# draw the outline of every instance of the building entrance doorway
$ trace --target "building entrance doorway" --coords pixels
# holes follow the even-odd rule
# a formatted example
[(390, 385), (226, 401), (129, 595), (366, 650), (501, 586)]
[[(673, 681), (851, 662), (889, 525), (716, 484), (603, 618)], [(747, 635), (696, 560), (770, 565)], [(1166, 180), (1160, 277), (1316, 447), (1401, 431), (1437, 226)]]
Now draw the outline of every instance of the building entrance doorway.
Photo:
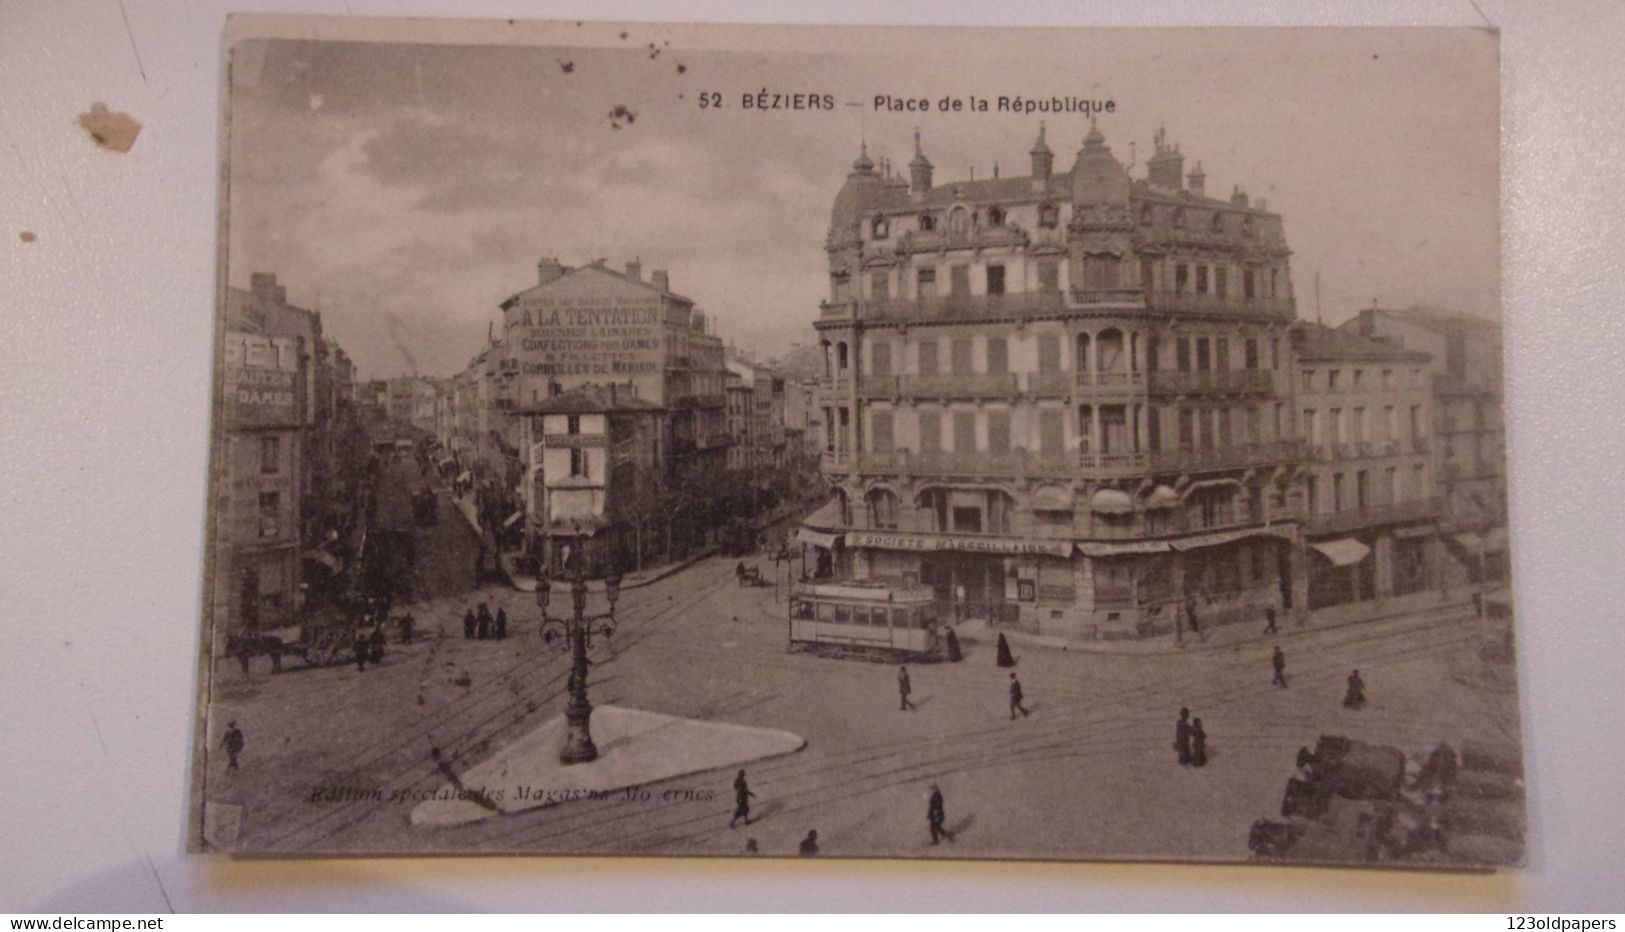
[(1006, 615), (1004, 559), (994, 556), (948, 553), (924, 555), (921, 565), (921, 582), (932, 589), (939, 608), (939, 617), (960, 621), (979, 620), (995, 623), (1005, 620)]

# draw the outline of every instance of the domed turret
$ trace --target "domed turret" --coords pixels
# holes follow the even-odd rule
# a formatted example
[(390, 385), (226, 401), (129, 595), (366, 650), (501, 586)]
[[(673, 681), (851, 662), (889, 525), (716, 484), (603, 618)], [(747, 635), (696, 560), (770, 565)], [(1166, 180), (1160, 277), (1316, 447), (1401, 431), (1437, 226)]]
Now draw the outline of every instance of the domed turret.
[(1105, 144), (1105, 137), (1093, 123), (1071, 171), (1073, 201), (1078, 204), (1099, 203), (1128, 204), (1131, 184), (1129, 174)]
[(1047, 145), (1045, 137), (1045, 124), (1041, 121), (1039, 134), (1034, 146), (1030, 151), (1032, 170), (1032, 175), (1036, 178), (1049, 178), (1053, 170), (1053, 154)]
[(914, 134), (915, 144), (915, 156), (909, 164), (910, 172), (910, 188), (911, 194), (922, 195), (932, 187), (933, 165), (922, 152), (920, 137), (920, 133), (917, 129)]
[(852, 165), (852, 169), (835, 200), (831, 220), (831, 231), (841, 233), (854, 232), (864, 216), (878, 200), (877, 195), (883, 188), (883, 179), (875, 170), (874, 163), (867, 154), (865, 142), (860, 149), (860, 154)]

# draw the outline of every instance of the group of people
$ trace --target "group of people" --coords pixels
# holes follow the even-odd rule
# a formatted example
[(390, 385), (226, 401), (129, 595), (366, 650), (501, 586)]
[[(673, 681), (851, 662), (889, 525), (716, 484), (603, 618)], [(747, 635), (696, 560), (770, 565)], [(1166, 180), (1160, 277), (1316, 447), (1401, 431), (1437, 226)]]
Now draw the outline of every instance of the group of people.
[(1203, 767), (1207, 761), (1207, 750), (1206, 735), (1201, 718), (1192, 719), (1188, 708), (1181, 708), (1176, 725), (1176, 736), (1174, 745), (1179, 763), (1183, 766)]
[[(944, 837), (950, 842), (955, 841), (955, 833), (946, 827), (946, 814), (944, 796), (938, 784), (932, 782), (927, 802), (927, 821), (931, 845), (938, 845)], [(734, 828), (742, 822), (746, 825), (751, 824), (750, 801), (757, 795), (750, 789), (745, 770), (740, 768), (733, 783), (736, 803), (734, 812), (730, 822), (730, 828)], [(800, 843), (798, 851), (799, 856), (816, 856), (819, 852), (817, 830), (810, 830)], [(745, 852), (753, 854), (759, 853), (758, 842), (753, 838), (747, 840)]]
[(477, 605), (477, 611), (471, 608), (465, 612), (463, 623), (465, 640), (505, 640), (507, 636), (508, 621), (505, 609), (499, 608), (493, 617), (486, 603), (482, 602)]
[(375, 667), (381, 665), (383, 659), (386, 640), (382, 622), (372, 625), (370, 631), (365, 627), (358, 627), (355, 632), (353, 643), (353, 650), (358, 672), (364, 672), (369, 661)]
[[(1030, 715), (1030, 711), (1024, 707), (1024, 691), (1016, 673), (1009, 674), (1009, 707), (1011, 720)], [(911, 699), (912, 687), (911, 677), (906, 666), (899, 666), (897, 679), (901, 711), (915, 711), (916, 707)], [(997, 641), (996, 662), (999, 667), (1011, 667), (1016, 663), (1005, 635), (1000, 633)], [(950, 660), (958, 661), (961, 656), (957, 639), (952, 630), (948, 629)]]

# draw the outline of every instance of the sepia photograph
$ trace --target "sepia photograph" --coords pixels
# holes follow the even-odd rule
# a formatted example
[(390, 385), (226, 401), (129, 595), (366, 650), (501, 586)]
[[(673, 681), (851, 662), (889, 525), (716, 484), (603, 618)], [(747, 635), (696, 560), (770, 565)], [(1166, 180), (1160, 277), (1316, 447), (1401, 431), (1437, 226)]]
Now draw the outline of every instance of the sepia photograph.
[(1216, 862), (1483, 870), (1525, 865), (1528, 843), (1509, 532), (1502, 319), (1500, 34), (1479, 28), (1072, 28), (765, 26), (240, 17), (227, 26), (222, 111), (219, 272), (197, 708), (187, 841), (192, 850), (263, 856), (496, 854)]

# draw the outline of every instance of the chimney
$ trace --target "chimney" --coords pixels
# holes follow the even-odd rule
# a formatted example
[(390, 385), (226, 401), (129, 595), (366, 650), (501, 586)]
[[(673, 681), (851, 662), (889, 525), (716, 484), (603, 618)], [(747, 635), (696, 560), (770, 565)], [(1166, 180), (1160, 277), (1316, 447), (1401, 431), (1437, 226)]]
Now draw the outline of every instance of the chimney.
[(669, 292), (670, 288), (668, 271), (663, 269), (653, 270), (651, 277), (651, 283), (654, 287), (663, 292)]
[(1230, 203), (1234, 206), (1245, 208), (1249, 206), (1249, 200), (1248, 195), (1237, 186), (1233, 188), (1233, 192), (1230, 199)]
[(1183, 157), (1176, 145), (1169, 145), (1166, 141), (1165, 129), (1160, 128), (1154, 136), (1154, 145), (1155, 153), (1147, 162), (1149, 183), (1153, 186), (1169, 190), (1178, 191), (1183, 189)]
[(277, 286), (275, 273), (257, 273), (251, 273), (250, 284), (251, 295), (256, 299), (268, 301), (274, 301)]
[(1196, 196), (1205, 196), (1205, 173), (1202, 169), (1200, 160), (1187, 177), (1189, 191)]
[(625, 263), (625, 271), (626, 277), (634, 281), (641, 281), (641, 274), (642, 268), (640, 259), (635, 259)]
[(538, 280), (540, 285), (545, 285), (557, 280), (564, 275), (565, 269), (557, 258), (543, 258), (538, 261)]

